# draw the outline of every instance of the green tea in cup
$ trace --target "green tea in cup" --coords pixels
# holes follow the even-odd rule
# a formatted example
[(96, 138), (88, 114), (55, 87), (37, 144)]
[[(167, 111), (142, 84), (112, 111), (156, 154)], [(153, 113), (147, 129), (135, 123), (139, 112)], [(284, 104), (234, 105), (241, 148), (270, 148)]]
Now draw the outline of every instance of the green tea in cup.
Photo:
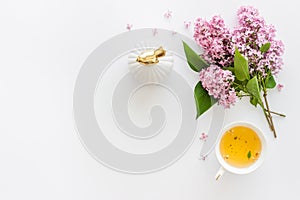
[(260, 155), (262, 148), (262, 144), (259, 137), (255, 131), (249, 127), (243, 126), (238, 125), (231, 128), (224, 133), (221, 139), (220, 144), (220, 152), (224, 160), (229, 164), (236, 167), (247, 167), (251, 165), (256, 162)]
[(217, 158), (221, 166), (217, 173), (215, 178), (218, 180), (224, 173), (226, 171), (237, 174), (246, 174), (251, 172), (257, 169), (262, 163), (264, 159), (266, 152), (266, 143), (265, 138), (261, 130), (252, 124), (247, 122), (235, 122), (230, 124), (223, 129), (220, 134), (220, 138), (215, 146), (215, 150)]

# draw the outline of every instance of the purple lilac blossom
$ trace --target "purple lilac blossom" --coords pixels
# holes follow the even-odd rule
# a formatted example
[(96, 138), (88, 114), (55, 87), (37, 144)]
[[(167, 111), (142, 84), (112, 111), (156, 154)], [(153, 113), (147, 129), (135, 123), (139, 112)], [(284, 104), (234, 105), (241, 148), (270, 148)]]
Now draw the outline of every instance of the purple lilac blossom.
[[(281, 70), (283, 63), (282, 56), (284, 52), (284, 46), (282, 41), (274, 39), (276, 31), (273, 25), (267, 25), (264, 19), (259, 14), (258, 10), (250, 6), (243, 6), (238, 10), (237, 14), (239, 25), (231, 31), (226, 27), (223, 19), (219, 16), (214, 16), (210, 21), (200, 18), (196, 20), (194, 31), (194, 38), (197, 44), (203, 48), (204, 52), (202, 56), (208, 62), (223, 67), (233, 66), (235, 48), (237, 47), (242, 54), (248, 58), (249, 62), (249, 69), (252, 74), (257, 72), (264, 76), (265, 76), (269, 70), (274, 76)], [(260, 47), (267, 43), (272, 43), (270, 48), (266, 53), (261, 53)]]
[(233, 45), (231, 43), (231, 35), (229, 29), (225, 25), (224, 20), (218, 16), (214, 16), (209, 22), (203, 19), (198, 18), (195, 24), (194, 33), (194, 37), (197, 44), (201, 46), (204, 50), (203, 58), (208, 62), (212, 64), (215, 64), (222, 67), (230, 65), (233, 61), (233, 57), (232, 52)]
[[(276, 28), (272, 25), (267, 25), (263, 18), (259, 16), (258, 10), (250, 6), (246, 7), (242, 7), (238, 10), (237, 17), (238, 15), (239, 26), (235, 28), (232, 32), (232, 41), (234, 46), (238, 48), (241, 53), (249, 59), (249, 68), (251, 73), (259, 73), (263, 76), (266, 76), (269, 70), (274, 76), (280, 71), (283, 64), (282, 56), (284, 52), (284, 46), (282, 41), (275, 39)], [(271, 45), (268, 51), (264, 53), (260, 52), (260, 47), (269, 42)]]
[(231, 71), (221, 69), (219, 66), (215, 65), (210, 65), (209, 67), (204, 69), (200, 71), (200, 80), (202, 84), (203, 88), (204, 88), (208, 91), (209, 95), (215, 97), (213, 98), (218, 99), (218, 103), (226, 108), (228, 108), (236, 102), (237, 98), (235, 90), (231, 85), (234, 80), (234, 76), (233, 76)]
[[(199, 18), (196, 21), (194, 29), (194, 38), (197, 44), (203, 48), (204, 52), (202, 56), (207, 62), (211, 64), (207, 69), (203, 69), (200, 73), (200, 80), (203, 86), (208, 92), (212, 96), (222, 105), (226, 108), (235, 103), (237, 98), (235, 90), (232, 86), (232, 82), (234, 81), (234, 77), (230, 71), (221, 68), (233, 66), (235, 47), (248, 59), (250, 74), (253, 76), (258, 74), (264, 77), (269, 73), (275, 75), (279, 73), (282, 68), (283, 62), (282, 56), (284, 52), (284, 46), (282, 41), (275, 39), (276, 30), (273, 25), (268, 25), (265, 21), (259, 14), (258, 10), (250, 6), (241, 6), (237, 13), (239, 25), (232, 30), (226, 27), (223, 19), (219, 16), (215, 16), (209, 21)], [(270, 43), (270, 48), (265, 52), (261, 52), (260, 48), (266, 43)]]

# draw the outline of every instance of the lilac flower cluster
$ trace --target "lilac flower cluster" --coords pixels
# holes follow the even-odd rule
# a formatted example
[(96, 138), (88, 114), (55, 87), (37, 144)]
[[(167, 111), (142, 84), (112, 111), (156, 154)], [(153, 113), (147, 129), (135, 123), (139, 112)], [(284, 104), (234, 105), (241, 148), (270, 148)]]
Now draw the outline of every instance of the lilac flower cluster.
[[(237, 14), (239, 25), (232, 30), (226, 27), (223, 19), (218, 16), (214, 16), (209, 22), (199, 17), (196, 21), (194, 31), (194, 38), (197, 44), (203, 48), (204, 52), (202, 56), (212, 66), (200, 72), (200, 79), (204, 88), (213, 96), (218, 100), (220, 104), (227, 108), (236, 101), (237, 98), (233, 87), (231, 87), (234, 77), (231, 72), (221, 68), (233, 66), (235, 47), (248, 59), (250, 75), (259, 75), (265, 78), (268, 73), (275, 75), (280, 71), (283, 64), (282, 56), (284, 52), (284, 46), (281, 40), (275, 40), (275, 28), (271, 25), (267, 25), (263, 18), (259, 14), (258, 10), (250, 6), (247, 7), (242, 7), (238, 10)], [(267, 52), (261, 52), (261, 47), (267, 43), (271, 43), (270, 47)]]
[(228, 108), (233, 104), (236, 102), (237, 98), (235, 90), (231, 85), (231, 84), (234, 80), (234, 76), (233, 76), (231, 71), (227, 70), (222, 70), (219, 66), (211, 64), (208, 68), (207, 68), (200, 71), (200, 80), (202, 83), (203, 88), (204, 88), (208, 91), (209, 95), (215, 97), (213, 98), (218, 99), (218, 103), (226, 108)]
[(198, 18), (195, 24), (194, 35), (197, 44), (201, 46), (204, 50), (204, 56), (203, 54), (204, 59), (210, 63), (215, 64), (219, 66), (226, 66), (230, 65), (233, 61), (233, 57), (232, 53), (233, 49), (233, 45), (231, 43), (231, 35), (230, 30), (226, 27), (223, 19), (218, 16), (214, 16), (210, 22), (200, 18)]
[[(273, 25), (267, 25), (263, 18), (259, 16), (258, 10), (252, 7), (241, 7), (238, 11), (238, 16), (239, 26), (235, 28), (232, 32), (232, 45), (238, 48), (241, 53), (249, 59), (249, 69), (251, 74), (255, 73), (259, 73), (263, 76), (266, 76), (268, 71), (269, 71), (274, 75), (280, 71), (283, 64), (282, 56), (284, 52), (284, 46), (281, 40), (275, 40), (275, 33), (276, 31)], [(264, 53), (261, 52), (260, 49), (265, 43), (270, 43), (271, 45), (268, 51)]]

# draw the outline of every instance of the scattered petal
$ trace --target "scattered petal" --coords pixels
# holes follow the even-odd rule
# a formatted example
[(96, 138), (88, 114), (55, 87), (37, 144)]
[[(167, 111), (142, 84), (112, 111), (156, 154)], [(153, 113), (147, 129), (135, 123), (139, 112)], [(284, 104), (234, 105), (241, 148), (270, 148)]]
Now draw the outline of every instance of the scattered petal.
[(205, 161), (207, 157), (207, 155), (200, 155), (199, 160)]
[(278, 84), (277, 87), (277, 89), (279, 92), (283, 89), (284, 85), (282, 84)]
[(131, 31), (131, 30), (133, 26), (133, 24), (127, 24), (126, 27), (127, 30), (130, 31)]
[(202, 133), (199, 139), (205, 141), (207, 140), (208, 136), (206, 133)]
[(169, 19), (172, 17), (172, 11), (169, 10), (164, 13), (164, 18)]
[(158, 32), (157, 28), (154, 28), (152, 32), (153, 32), (153, 36), (155, 36), (159, 33)]
[(177, 31), (173, 30), (172, 33), (173, 36), (177, 34)]
[(184, 21), (184, 27), (187, 29), (189, 29), (191, 25), (191, 21)]

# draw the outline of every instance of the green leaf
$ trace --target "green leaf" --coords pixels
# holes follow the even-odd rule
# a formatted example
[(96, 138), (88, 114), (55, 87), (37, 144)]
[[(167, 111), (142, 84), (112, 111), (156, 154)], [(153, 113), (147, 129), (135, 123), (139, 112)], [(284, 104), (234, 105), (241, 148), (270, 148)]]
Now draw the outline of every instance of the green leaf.
[(197, 72), (200, 72), (202, 68), (208, 67), (209, 65), (195, 52), (184, 42), (183, 43), (184, 49), (187, 60), (188, 63), (191, 69)]
[(247, 92), (252, 96), (257, 99), (257, 103), (261, 105), (262, 105), (261, 94), (260, 96), (260, 91), (257, 78), (255, 75), (253, 78), (249, 80), (246, 86)]
[(251, 156), (251, 151), (249, 151), (247, 155), (247, 158), (250, 159), (252, 155)]
[(236, 47), (234, 58), (234, 70), (236, 78), (240, 81), (249, 80), (250, 78), (249, 70), (248, 65), (248, 60), (239, 52), (237, 48)]
[(258, 103), (258, 99), (252, 96), (250, 98), (250, 103), (256, 107)]
[(194, 92), (194, 96), (197, 110), (197, 114), (196, 119), (209, 109), (215, 102), (216, 104), (216, 100), (210, 96), (206, 90), (203, 87), (201, 83), (202, 82), (198, 82), (196, 86), (195, 87)]
[(267, 52), (269, 49), (271, 45), (271, 44), (272, 43), (268, 42), (266, 43), (260, 47), (260, 51), (263, 53)]
[(266, 80), (266, 88), (269, 88), (270, 89), (275, 87), (276, 86), (276, 82), (273, 76), (271, 74)]

